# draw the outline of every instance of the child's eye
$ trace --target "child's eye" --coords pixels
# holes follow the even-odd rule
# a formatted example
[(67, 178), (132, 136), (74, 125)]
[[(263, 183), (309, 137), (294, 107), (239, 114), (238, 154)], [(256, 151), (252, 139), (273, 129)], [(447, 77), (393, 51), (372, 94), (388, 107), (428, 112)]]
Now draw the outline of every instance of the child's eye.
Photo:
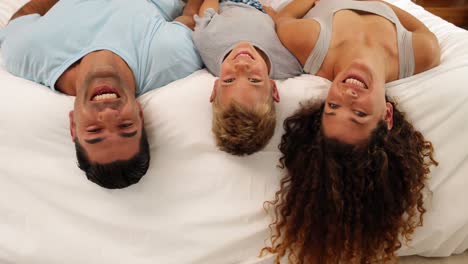
[(367, 115), (368, 114), (358, 111), (353, 112), (358, 116), (361, 117), (366, 117)]
[(257, 83), (261, 82), (261, 80), (254, 78), (250, 78), (249, 81), (253, 83)]
[(329, 101), (328, 106), (332, 109), (337, 109), (338, 107), (338, 105), (330, 102)]
[(234, 78), (231, 78), (223, 80), (223, 82), (228, 83), (232, 83), (235, 79)]

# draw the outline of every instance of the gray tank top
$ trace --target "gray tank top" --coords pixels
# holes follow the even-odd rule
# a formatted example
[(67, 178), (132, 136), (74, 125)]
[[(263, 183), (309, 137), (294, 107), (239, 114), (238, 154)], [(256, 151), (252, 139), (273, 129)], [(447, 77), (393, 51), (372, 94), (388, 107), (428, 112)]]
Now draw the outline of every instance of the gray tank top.
[(233, 49), (235, 45), (242, 41), (250, 42), (254, 46), (263, 51), (270, 61), (271, 66), (269, 76), (274, 79), (284, 79), (297, 76), (303, 73), (301, 64), (298, 61), (282, 44), (276, 34), (273, 20), (267, 15), (248, 5), (242, 3), (224, 2), (220, 4), (218, 15), (212, 8), (206, 10), (203, 17), (195, 16), (196, 25), (193, 35), (194, 42), (208, 70), (216, 76), (219, 76), (222, 62), (225, 56)]
[(405, 78), (413, 75), (415, 66), (412, 42), (412, 33), (405, 29), (394, 12), (388, 5), (379, 2), (344, 0), (324, 0), (317, 3), (303, 18), (316, 20), (320, 25), (320, 31), (318, 39), (313, 50), (309, 56), (304, 66), (304, 72), (312, 74), (316, 74), (321, 67), (327, 54), (331, 42), (333, 18), (336, 12), (342, 10), (357, 10), (375, 14), (383, 17), (394, 23), (397, 33), (399, 60), (399, 78)]

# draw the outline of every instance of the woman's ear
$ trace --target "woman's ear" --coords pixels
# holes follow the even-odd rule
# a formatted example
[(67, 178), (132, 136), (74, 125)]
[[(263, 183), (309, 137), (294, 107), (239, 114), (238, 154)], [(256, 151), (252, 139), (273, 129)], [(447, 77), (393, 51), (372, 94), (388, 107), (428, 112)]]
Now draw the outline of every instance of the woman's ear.
[(393, 105), (389, 102), (387, 102), (386, 105), (386, 110), (385, 117), (384, 119), (387, 125), (387, 129), (390, 130), (393, 128)]

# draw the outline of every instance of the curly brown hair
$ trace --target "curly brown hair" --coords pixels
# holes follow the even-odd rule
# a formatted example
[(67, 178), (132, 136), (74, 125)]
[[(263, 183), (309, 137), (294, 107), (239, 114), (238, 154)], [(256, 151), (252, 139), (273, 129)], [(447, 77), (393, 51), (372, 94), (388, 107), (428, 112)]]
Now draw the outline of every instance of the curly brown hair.
[(394, 127), (389, 131), (385, 122), (381, 121), (371, 135), (367, 144), (359, 146), (346, 144), (324, 136), (321, 123), (324, 104), (309, 102), (284, 121), (285, 132), (279, 146), (282, 155), (279, 166), (288, 172), (281, 181), (280, 190), (276, 192), (275, 200), (265, 203), (265, 207), (274, 207), (274, 222), (270, 225), (271, 237), (271, 246), (263, 248), (262, 253), (277, 253), (276, 264), (286, 255), (290, 263), (315, 263), (319, 264), (338, 263), (371, 263), (392, 260), (395, 256), (395, 251), (402, 246), (401, 238), (406, 242), (410, 241), (415, 228), (422, 225), (422, 218), (425, 211), (423, 190), (430, 171), (429, 167), (437, 164), (433, 156), (433, 145), (405, 119), (405, 115), (394, 106)]
[(222, 150), (231, 154), (240, 156), (252, 154), (262, 149), (270, 140), (274, 133), (276, 122), (276, 115), (274, 101), (271, 99), (265, 103), (261, 103), (257, 107), (253, 108), (246, 107), (233, 100), (228, 107), (222, 108), (217, 102), (213, 103), (213, 115), (212, 130), (215, 136), (217, 146)]

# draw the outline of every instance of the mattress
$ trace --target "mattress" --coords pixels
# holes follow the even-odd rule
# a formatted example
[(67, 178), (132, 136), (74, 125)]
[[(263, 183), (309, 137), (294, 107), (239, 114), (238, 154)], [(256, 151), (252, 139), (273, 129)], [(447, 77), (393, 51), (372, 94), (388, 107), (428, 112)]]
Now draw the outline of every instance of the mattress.
[[(2, 65), (0, 57), (0, 263), (88, 263), (131, 263), (135, 264), (174, 263), (254, 263), (269, 234), (268, 227), (272, 217), (263, 210), (263, 203), (272, 199), (284, 172), (277, 167), (280, 154), (277, 147), (280, 141), (283, 120), (297, 109), (300, 102), (322, 99), (331, 83), (319, 77), (306, 75), (277, 82), (282, 101), (277, 105), (277, 125), (275, 134), (264, 150), (247, 157), (232, 156), (217, 149), (211, 132), (211, 108), (209, 98), (215, 77), (203, 70), (139, 97), (143, 107), (152, 158), (149, 170), (139, 183), (120, 190), (106, 190), (90, 182), (78, 168), (68, 126), (68, 112), (73, 108), (73, 98), (50, 90), (44, 86), (10, 75)], [(424, 219), (424, 225), (416, 230), (412, 242), (399, 250), (398, 255), (446, 256), (463, 252), (468, 248), (468, 114), (468, 32), (429, 13), (409, 0), (388, 0), (419, 18), (437, 35), (442, 49), (441, 65), (429, 71), (388, 84), (388, 93), (398, 100), (400, 107), (419, 130), (434, 143), (436, 158), (441, 164), (430, 173), (426, 201), (427, 213)], [(5, 25), (8, 18), (24, 1), (3, 0), (0, 4), (0, 26)], [(267, 1), (274, 7), (280, 6), (284, 0)]]

